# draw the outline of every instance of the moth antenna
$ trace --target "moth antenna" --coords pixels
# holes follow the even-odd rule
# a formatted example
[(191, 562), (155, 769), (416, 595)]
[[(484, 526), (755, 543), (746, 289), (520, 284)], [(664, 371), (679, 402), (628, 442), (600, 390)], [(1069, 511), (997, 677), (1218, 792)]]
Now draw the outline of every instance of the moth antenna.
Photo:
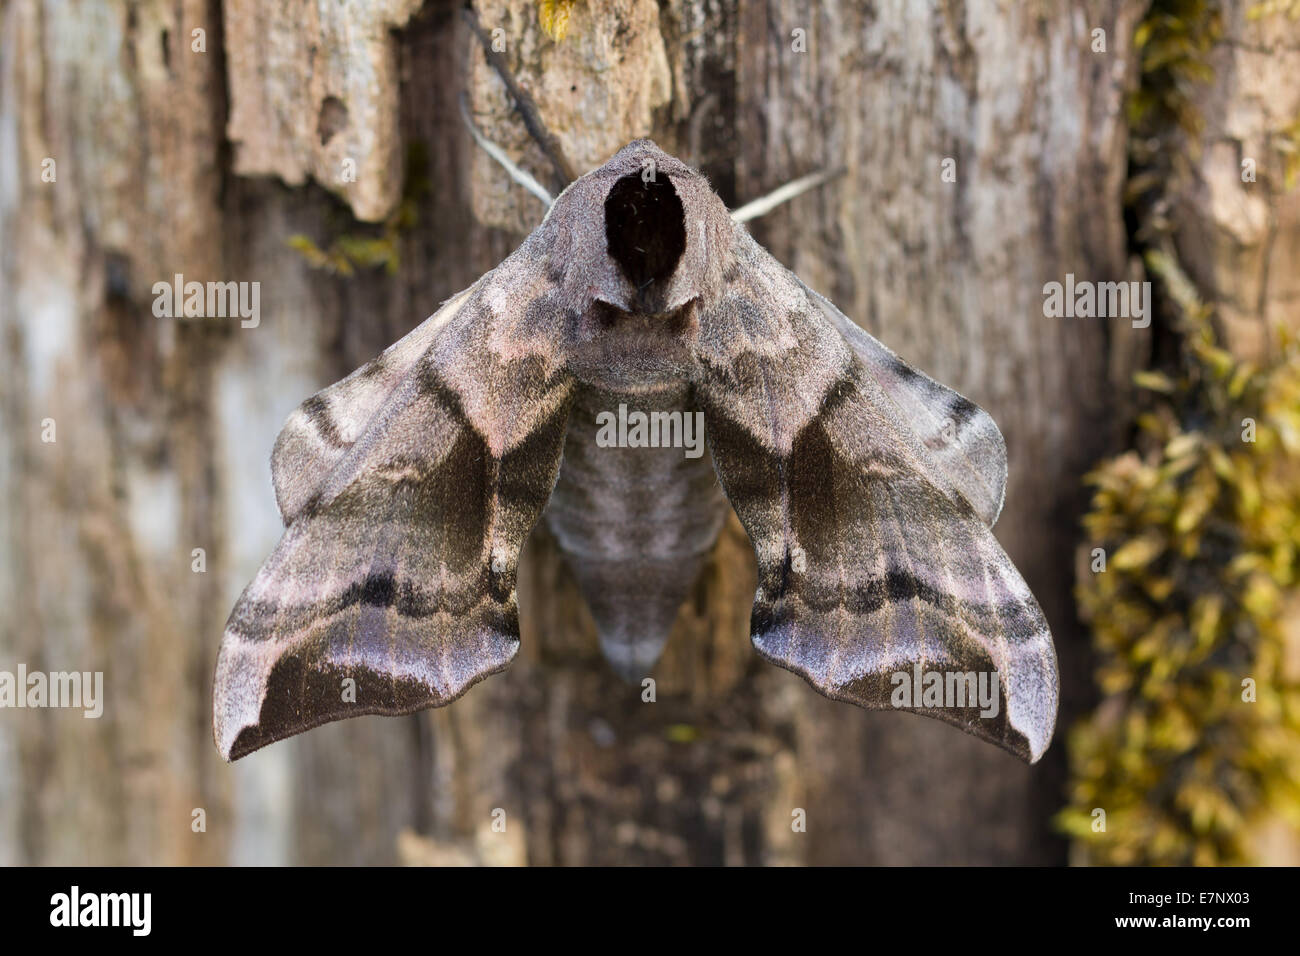
[(481, 25), (475, 10), (468, 4), (462, 8), (462, 15), (478, 39), (488, 62), (495, 70), (505, 85), (528, 132), (549, 160), (560, 183), (561, 190), (578, 178), (568, 160), (558, 139), (546, 129), (534, 100), (517, 82), (503, 56), (493, 48), (491, 38)]
[(466, 95), (462, 92), (459, 98), (459, 105), (462, 118), (475, 142), (491, 157), (504, 168), (513, 180), (541, 200), (549, 208), (554, 200), (550, 193), (530, 174), (518, 166), (497, 146), (485, 137), (477, 127), (470, 114)]
[(737, 223), (744, 223), (765, 215), (778, 206), (810, 190), (842, 175), (846, 172), (845, 168), (839, 167), (834, 169), (816, 172), (794, 180), (764, 196), (756, 199), (731, 212), (731, 219)]

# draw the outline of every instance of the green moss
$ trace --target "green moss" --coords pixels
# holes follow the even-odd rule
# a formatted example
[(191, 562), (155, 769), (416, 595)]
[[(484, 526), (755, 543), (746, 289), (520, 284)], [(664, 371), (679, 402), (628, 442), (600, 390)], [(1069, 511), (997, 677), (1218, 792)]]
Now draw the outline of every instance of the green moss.
[(1258, 20), (1268, 16), (1281, 15), (1285, 16), (1292, 20), (1300, 20), (1300, 0), (1263, 0), (1247, 10), (1247, 17), (1251, 20)]
[(544, 32), (556, 42), (562, 41), (567, 33), (571, 16), (577, 0), (537, 0), (539, 22)]
[(1201, 119), (1195, 105), (1193, 93), (1196, 86), (1213, 78), (1207, 55), (1221, 34), (1220, 13), (1212, 0), (1156, 0), (1136, 29), (1133, 41), (1140, 57), (1140, 83), (1127, 105), (1130, 127), (1138, 134), (1177, 127), (1194, 134), (1200, 130)]
[(1134, 381), (1148, 396), (1134, 449), (1103, 462), (1087, 478), (1094, 495), (1084, 522), (1087, 550), (1104, 549), (1106, 570), (1083, 574), (1076, 590), (1080, 614), (1091, 627), (1101, 705), (1069, 732), (1071, 775), (1068, 806), (1056, 818), (1087, 864), (1203, 865), (1252, 862), (1250, 833), (1257, 817), (1282, 818), (1300, 826), (1300, 684), (1293, 662), (1288, 672), (1285, 621), (1300, 614), (1300, 349), (1294, 341), (1280, 341), (1276, 358), (1261, 368), (1237, 359), (1218, 343), (1213, 314), (1173, 256), (1165, 198), (1186, 180), (1200, 127), (1194, 85), (1212, 79), (1207, 57), (1219, 33), (1219, 14), (1207, 0), (1156, 0), (1136, 32), (1142, 75), (1131, 105), (1129, 211), (1162, 316), (1172, 317), (1173, 352), (1158, 369), (1141, 372)]
[(383, 268), (388, 275), (395, 275), (400, 269), (400, 251), (402, 235), (417, 225), (419, 204), (430, 190), (427, 175), (427, 152), (422, 143), (413, 143), (407, 151), (403, 195), (396, 209), (380, 224), (371, 227), (354, 223), (354, 230), (339, 235), (323, 248), (305, 234), (298, 233), (290, 236), (285, 242), (300, 254), (310, 267), (345, 276), (352, 276), (358, 269)]
[(1213, 0), (1155, 0), (1135, 30), (1134, 45), (1139, 57), (1139, 83), (1126, 102), (1129, 127), (1129, 174), (1125, 200), (1139, 226), (1136, 238), (1144, 242), (1166, 227), (1166, 212), (1160, 200), (1170, 181), (1188, 176), (1190, 159), (1195, 157), (1198, 136), (1204, 124), (1194, 95), (1198, 86), (1214, 78), (1208, 55), (1221, 34), (1220, 12)]
[[(1095, 493), (1084, 523), (1089, 549), (1103, 548), (1108, 558), (1105, 572), (1084, 575), (1076, 590), (1081, 614), (1092, 630), (1102, 705), (1069, 733), (1072, 775), (1069, 806), (1057, 818), (1091, 863), (1130, 865), (1200, 865), (1250, 862), (1249, 825), (1260, 813), (1300, 823), (1300, 680), (1285, 667), (1284, 608), (1300, 612), (1300, 347), (1283, 340), (1279, 357), (1264, 368), (1237, 361), (1217, 344), (1209, 312), (1171, 258), (1150, 252), (1146, 264), (1178, 311), (1182, 350), (1177, 373), (1144, 373), (1139, 381), (1155, 398), (1141, 419), (1139, 447), (1103, 463), (1087, 478)], [(1106, 830), (1094, 830), (1094, 808), (1106, 811)], [(1245, 680), (1253, 681), (1255, 702), (1243, 700)]]

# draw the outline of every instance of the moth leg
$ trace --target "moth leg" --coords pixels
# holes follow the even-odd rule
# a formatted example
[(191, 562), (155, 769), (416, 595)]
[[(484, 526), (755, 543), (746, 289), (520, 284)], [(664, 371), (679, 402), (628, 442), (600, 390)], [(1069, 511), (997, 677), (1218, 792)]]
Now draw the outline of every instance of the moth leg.
[(765, 215), (780, 205), (808, 191), (845, 174), (847, 170), (843, 167), (837, 167), (832, 169), (815, 172), (794, 180), (761, 197), (751, 201), (731, 212), (731, 220), (736, 223), (744, 223)]

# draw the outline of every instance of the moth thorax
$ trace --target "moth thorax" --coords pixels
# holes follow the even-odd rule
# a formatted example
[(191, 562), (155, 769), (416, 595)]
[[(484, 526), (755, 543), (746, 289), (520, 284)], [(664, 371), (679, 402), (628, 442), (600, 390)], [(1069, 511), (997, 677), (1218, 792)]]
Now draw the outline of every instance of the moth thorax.
[(668, 175), (649, 170), (629, 174), (616, 180), (605, 201), (605, 227), (608, 253), (634, 289), (630, 305), (638, 312), (656, 314), (664, 311), (668, 285), (685, 250), (686, 234), (683, 205)]

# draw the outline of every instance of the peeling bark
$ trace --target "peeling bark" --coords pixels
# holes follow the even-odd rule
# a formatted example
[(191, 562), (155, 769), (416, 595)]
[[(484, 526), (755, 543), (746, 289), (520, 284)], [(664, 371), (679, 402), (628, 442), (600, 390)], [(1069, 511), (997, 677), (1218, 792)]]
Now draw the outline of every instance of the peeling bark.
[(262, 0), (226, 0), (223, 7), (231, 107), (226, 131), (234, 150), (233, 172), (240, 176), (273, 175), (296, 187), (310, 178), (344, 199), (358, 220), (377, 222), (392, 212), (400, 197), (403, 169), (399, 115), (398, 42), (393, 32), (403, 27), (421, 6), (421, 0), (376, 0), (366, 3), (318, 3), (313, 0), (267, 3)]

